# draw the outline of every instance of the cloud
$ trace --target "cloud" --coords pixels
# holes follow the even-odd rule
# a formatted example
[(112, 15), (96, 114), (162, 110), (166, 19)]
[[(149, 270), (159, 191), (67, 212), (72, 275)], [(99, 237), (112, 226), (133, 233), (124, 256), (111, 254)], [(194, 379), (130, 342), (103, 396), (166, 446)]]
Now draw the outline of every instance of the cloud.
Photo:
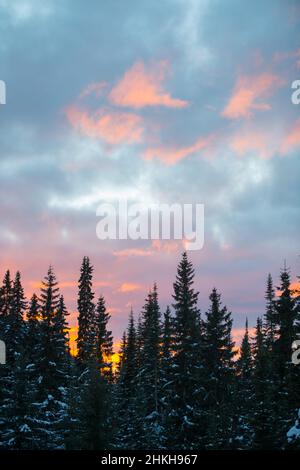
[(146, 149), (143, 155), (146, 160), (151, 160), (155, 158), (159, 159), (164, 163), (168, 165), (172, 165), (185, 158), (189, 155), (208, 147), (208, 146), (212, 140), (212, 136), (200, 138), (192, 145), (179, 148), (173, 147), (168, 147), (162, 146), (150, 148)]
[(126, 282), (124, 283), (122, 283), (118, 290), (120, 292), (124, 293), (133, 292), (141, 289), (142, 287), (138, 284)]
[(99, 138), (109, 144), (121, 144), (125, 143), (130, 144), (137, 143), (141, 141), (143, 130), (142, 118), (136, 114), (112, 111), (108, 111), (104, 109), (100, 109), (96, 112), (92, 113), (86, 110), (82, 110), (74, 106), (72, 106), (66, 109), (66, 114), (72, 126), (83, 134), (90, 137)]
[(182, 108), (187, 106), (188, 102), (183, 100), (174, 98), (168, 93), (163, 90), (162, 83), (164, 81), (169, 70), (169, 64), (165, 61), (161, 61), (151, 67), (146, 68), (143, 62), (137, 62), (127, 71), (123, 77), (111, 91), (109, 97), (110, 101), (115, 105), (125, 107), (142, 108), (146, 106), (163, 106), (171, 108)]
[(138, 257), (151, 256), (152, 254), (152, 252), (151, 251), (147, 249), (129, 248), (128, 249), (118, 250), (113, 252), (113, 255), (117, 257), (123, 258), (134, 257)]
[(251, 130), (234, 135), (230, 140), (230, 146), (236, 153), (238, 155), (242, 156), (250, 152), (254, 153), (261, 158), (268, 158), (272, 156), (274, 150), (272, 147), (271, 142), (269, 136), (262, 132), (255, 130)]
[[(233, 328), (232, 331), (232, 337), (234, 344), (235, 342), (235, 347), (234, 349), (238, 355), (237, 358), (239, 357), (240, 353), (240, 348), (243, 338), (245, 334), (245, 327), (240, 327), (242, 328)], [(254, 338), (255, 334), (255, 328), (253, 327), (249, 327), (251, 328), (248, 328), (249, 337), (252, 338)]]
[(37, 18), (46, 18), (53, 13), (53, 9), (51, 5), (41, 4), (37, 10), (35, 1), (29, 0), (20, 0), (17, 2), (11, 2), (8, 0), (0, 0), (0, 7), (6, 10), (10, 15), (13, 23), (17, 25)]
[(275, 52), (273, 58), (274, 62), (280, 62), (291, 59), (295, 59), (296, 61), (296, 68), (300, 68), (300, 48), (298, 49), (293, 51), (283, 52)]
[(281, 151), (284, 155), (300, 147), (300, 119), (298, 119), (293, 126), (291, 130), (286, 136), (283, 140), (281, 148)]
[(101, 96), (101, 93), (102, 95), (104, 89), (107, 87), (107, 83), (105, 82), (94, 82), (92, 83), (91, 83), (80, 93), (79, 98), (81, 99), (85, 97), (91, 95), (89, 94), (95, 93), (97, 97)]
[[(58, 285), (60, 289), (71, 288), (78, 288), (78, 281), (66, 281), (60, 282), (59, 280)], [(44, 286), (43, 285), (41, 281), (29, 281), (29, 287), (33, 289), (40, 289)], [(111, 284), (105, 281), (94, 281), (93, 284), (94, 287), (107, 287), (111, 285)]]
[(239, 77), (234, 88), (233, 93), (228, 103), (222, 112), (222, 116), (230, 119), (249, 118), (253, 115), (253, 110), (265, 111), (271, 109), (271, 104), (261, 101), (257, 101), (263, 99), (271, 95), (275, 88), (283, 85), (284, 81), (279, 76), (269, 73), (265, 73), (255, 76), (243, 76)]
[(147, 248), (131, 248), (122, 250), (114, 251), (113, 255), (120, 258), (139, 257), (147, 257), (152, 256), (158, 253), (164, 253), (171, 254), (180, 252), (187, 248), (187, 240), (162, 240), (156, 239), (158, 240), (152, 240), (151, 245)]

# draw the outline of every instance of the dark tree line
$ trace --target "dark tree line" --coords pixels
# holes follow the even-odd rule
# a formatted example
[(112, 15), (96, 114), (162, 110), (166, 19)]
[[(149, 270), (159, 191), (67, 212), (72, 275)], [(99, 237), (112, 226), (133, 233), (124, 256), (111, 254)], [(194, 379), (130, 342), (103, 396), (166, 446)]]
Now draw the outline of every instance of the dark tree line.
[(143, 309), (137, 319), (130, 313), (128, 327), (123, 336), (117, 370), (112, 367), (113, 339), (108, 324), (110, 318), (103, 296), (96, 298), (93, 289), (93, 268), (88, 257), (83, 258), (78, 285), (78, 333), (76, 358), (70, 354), (67, 318), (68, 313), (51, 266), (43, 280), (39, 296), (34, 294), (28, 303), (25, 298), (19, 271), (12, 280), (9, 270), (5, 275), (0, 291), (0, 338), (5, 342), (7, 350), (7, 363), (0, 366), (0, 448), (5, 449), (224, 449), (271, 449), (300, 448), (300, 431), (297, 417), (300, 406), (300, 367), (292, 362), (292, 345), (300, 331), (299, 293), (292, 291), (289, 270), (283, 268), (276, 296), (271, 275), (267, 278), (265, 314), (257, 320), (254, 338), (250, 337), (247, 321), (238, 359), (232, 337), (232, 314), (222, 303), (220, 293), (214, 288), (211, 293), (208, 311), (201, 315), (198, 305), (198, 293), (194, 286), (194, 269), (185, 252), (178, 267), (173, 289), (172, 305), (161, 313), (156, 283), (147, 295)]

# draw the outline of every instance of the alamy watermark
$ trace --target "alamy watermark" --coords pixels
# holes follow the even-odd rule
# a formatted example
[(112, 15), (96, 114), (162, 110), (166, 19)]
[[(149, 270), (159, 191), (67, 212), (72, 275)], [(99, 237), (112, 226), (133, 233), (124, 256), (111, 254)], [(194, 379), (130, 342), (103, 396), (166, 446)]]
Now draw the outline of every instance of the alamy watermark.
[(294, 90), (291, 96), (291, 100), (294, 105), (299, 105), (300, 103), (300, 80), (294, 80), (292, 83), (291, 88)]
[(4, 81), (2, 80), (0, 80), (0, 105), (5, 105), (6, 103), (6, 85)]
[[(292, 351), (293, 349), (292, 356), (291, 360), (294, 365), (299, 365), (300, 363), (300, 339), (296, 339), (298, 340), (293, 341), (292, 346)], [(300, 336), (298, 333), (297, 336)]]
[(128, 239), (135, 240), (182, 240), (186, 242), (186, 249), (192, 251), (202, 249), (204, 244), (204, 204), (181, 204), (177, 203), (171, 204), (153, 204), (147, 205), (140, 203), (132, 203), (122, 200), (116, 204), (108, 203), (102, 203), (97, 207), (96, 215), (101, 218), (98, 222), (96, 228), (97, 237), (101, 240), (124, 240)]
[(4, 365), (5, 363), (6, 365), (6, 346), (4, 341), (0, 340), (0, 364)]

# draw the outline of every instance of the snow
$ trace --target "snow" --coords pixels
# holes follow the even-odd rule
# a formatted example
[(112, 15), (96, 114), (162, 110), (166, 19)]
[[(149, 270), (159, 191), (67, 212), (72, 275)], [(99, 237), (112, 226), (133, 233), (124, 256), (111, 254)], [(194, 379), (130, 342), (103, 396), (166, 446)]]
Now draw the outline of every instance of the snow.
[(300, 439), (300, 408), (298, 411), (298, 419), (296, 419), (295, 425), (291, 427), (289, 431), (287, 433), (288, 442), (291, 442), (297, 439)]

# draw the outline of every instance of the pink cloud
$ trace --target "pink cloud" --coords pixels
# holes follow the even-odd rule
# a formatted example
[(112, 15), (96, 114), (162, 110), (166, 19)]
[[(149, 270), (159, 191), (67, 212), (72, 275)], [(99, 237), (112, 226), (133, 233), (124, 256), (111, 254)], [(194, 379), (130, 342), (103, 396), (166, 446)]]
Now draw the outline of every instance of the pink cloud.
[(271, 146), (270, 140), (268, 135), (264, 134), (263, 132), (251, 130), (233, 136), (230, 141), (230, 147), (240, 156), (244, 155), (249, 152), (256, 152), (260, 158), (268, 158), (272, 156), (274, 150)]
[(165, 79), (169, 69), (168, 62), (161, 61), (151, 67), (146, 68), (143, 62), (137, 62), (127, 71), (123, 77), (110, 92), (109, 98), (113, 104), (122, 107), (126, 106), (136, 108), (141, 108), (147, 106), (163, 106), (173, 108), (182, 108), (187, 106), (188, 102), (184, 100), (174, 98), (168, 93), (163, 90), (162, 83)]
[(137, 291), (143, 288), (138, 284), (126, 282), (124, 283), (122, 283), (118, 290), (119, 292), (123, 293), (127, 293)]
[(290, 131), (283, 140), (281, 147), (281, 153), (284, 154), (284, 155), (293, 150), (300, 147), (300, 119), (298, 119), (295, 123)]
[(144, 131), (141, 117), (135, 114), (122, 112), (108, 111), (101, 109), (94, 113), (90, 113), (86, 110), (82, 110), (74, 106), (72, 106), (66, 109), (66, 114), (72, 126), (83, 134), (90, 137), (99, 138), (110, 144), (120, 144), (124, 143), (133, 144), (141, 141), (143, 132)]
[(169, 147), (161, 146), (157, 147), (149, 148), (145, 151), (143, 155), (146, 160), (151, 160), (155, 158), (159, 159), (164, 163), (168, 165), (172, 165), (185, 158), (189, 155), (208, 147), (212, 140), (212, 136), (199, 138), (194, 144), (188, 146), (179, 148), (173, 147)]
[(187, 240), (162, 240), (156, 239), (158, 240), (152, 240), (151, 244), (148, 248), (140, 249), (136, 248), (120, 250), (113, 252), (114, 256), (125, 259), (131, 257), (147, 257), (152, 256), (158, 253), (165, 253), (170, 254), (177, 253), (187, 248)]
[(131, 248), (127, 249), (115, 251), (113, 253), (114, 256), (122, 258), (134, 257), (138, 257), (151, 256), (152, 254), (152, 252), (147, 249), (146, 249)]
[(272, 94), (272, 91), (285, 83), (279, 76), (270, 73), (266, 73), (255, 76), (243, 76), (239, 77), (234, 88), (233, 93), (228, 103), (222, 112), (222, 115), (227, 118), (233, 119), (244, 118), (248, 118), (252, 116), (254, 110), (265, 111), (271, 109), (271, 104), (261, 101)]

